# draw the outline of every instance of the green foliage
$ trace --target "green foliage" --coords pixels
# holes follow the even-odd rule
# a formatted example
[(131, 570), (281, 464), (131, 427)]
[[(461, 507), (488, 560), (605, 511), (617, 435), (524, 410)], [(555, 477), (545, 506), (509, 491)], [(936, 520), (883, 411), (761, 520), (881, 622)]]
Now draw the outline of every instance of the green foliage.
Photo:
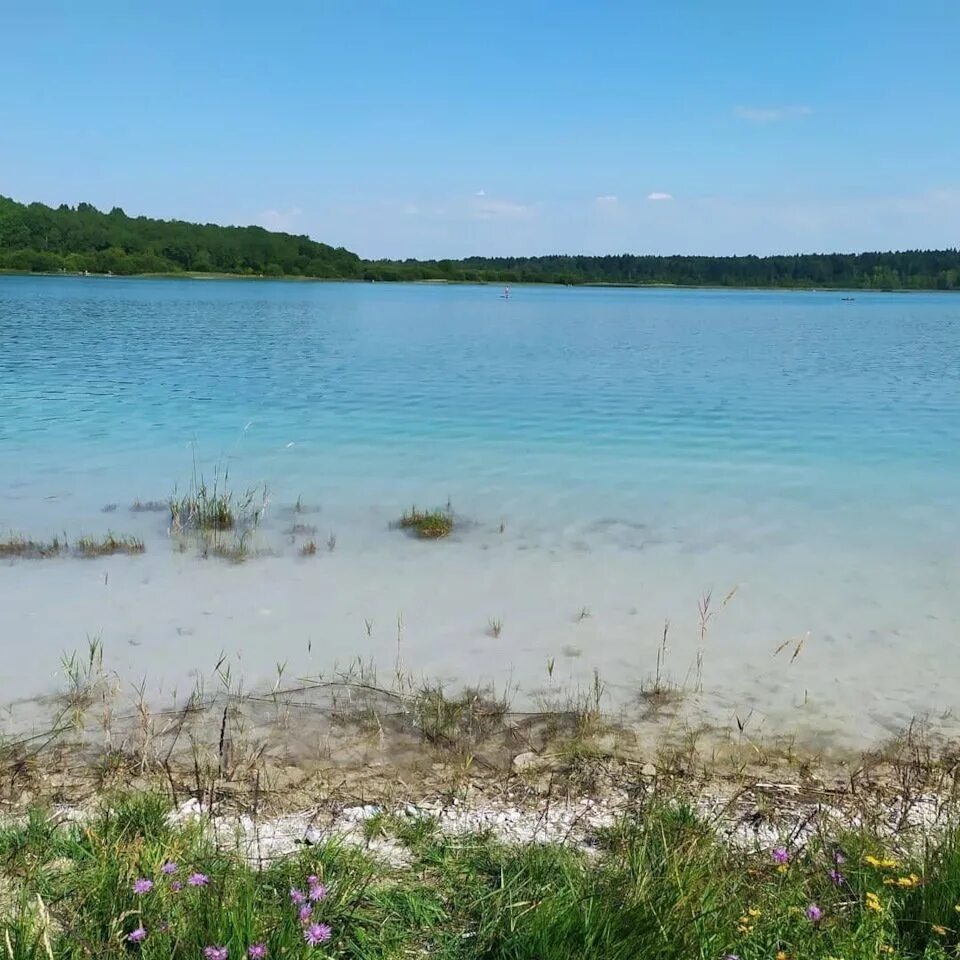
[(450, 510), (420, 511), (414, 506), (409, 513), (404, 513), (397, 524), (402, 529), (408, 530), (421, 539), (440, 539), (449, 535), (454, 527), (454, 519)]
[(257, 226), (229, 227), (128, 216), (118, 207), (105, 214), (88, 203), (52, 208), (39, 203), (22, 204), (0, 195), (0, 269), (41, 272), (136, 274), (217, 273), (246, 276), (357, 279), (372, 281), (446, 280), (455, 282), (660, 285), (744, 287), (907, 289), (960, 289), (960, 249), (945, 250), (726, 257), (613, 255), (609, 256), (472, 257), (461, 260), (390, 260), (362, 261), (356, 254), (299, 236), (271, 232)]
[[(201, 958), (207, 945), (227, 946), (230, 958), (244, 958), (250, 945), (265, 943), (268, 957), (383, 960), (426, 955), (444, 960), (623, 960), (654, 956), (660, 960), (719, 960), (730, 955), (749, 960), (816, 958), (938, 960), (956, 956), (960, 933), (960, 835), (948, 826), (914, 837), (907, 850), (890, 852), (891, 839), (864, 830), (855, 835), (822, 835), (800, 850), (784, 851), (781, 864), (768, 851), (743, 849), (722, 840), (715, 829), (682, 804), (656, 803), (598, 833), (596, 849), (589, 854), (570, 846), (500, 843), (487, 834), (443, 835), (436, 821), (386, 813), (368, 823), (369, 842), (399, 841), (409, 849), (409, 863), (391, 867), (352, 847), (330, 842), (285, 859), (250, 862), (231, 849), (218, 848), (203, 823), (172, 824), (164, 801), (157, 796), (119, 796), (82, 824), (58, 826), (42, 811), (0, 830), (0, 941), (11, 960), (141, 956), (147, 960)], [(309, 891), (311, 874), (322, 880), (327, 892), (311, 909), (312, 918), (331, 926), (331, 940), (322, 947), (308, 947), (291, 890)], [(209, 881), (194, 887), (185, 881), (196, 871)], [(143, 926), (143, 942), (130, 942), (128, 934)], [(138, 894), (133, 886), (140, 877), (152, 882)]]
[(22, 204), (0, 195), (0, 269), (41, 272), (100, 273), (127, 275), (150, 273), (211, 272), (242, 275), (356, 277), (360, 272), (360, 258), (346, 250), (313, 241), (306, 237), (268, 231), (258, 226), (233, 227), (129, 217), (117, 207), (107, 214), (86, 203), (54, 209), (38, 203)]

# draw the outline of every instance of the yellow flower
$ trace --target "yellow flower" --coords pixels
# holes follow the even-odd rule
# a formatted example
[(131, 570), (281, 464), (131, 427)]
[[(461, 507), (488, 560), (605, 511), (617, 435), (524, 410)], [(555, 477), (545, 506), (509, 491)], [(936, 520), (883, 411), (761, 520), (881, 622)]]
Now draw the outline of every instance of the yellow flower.
[(879, 859), (871, 855), (864, 856), (864, 861), (870, 866), (881, 869), (892, 869), (900, 864), (897, 860), (887, 858)]
[[(785, 951), (781, 950), (775, 954), (775, 960), (789, 960), (789, 955)], [(838, 958), (828, 958), (828, 960), (838, 960)]]
[(787, 864), (781, 864), (776, 868), (778, 873), (785, 874), (787, 873), (789, 868)]
[(880, 951), (887, 954), (893, 954), (895, 951), (893, 947), (886, 944), (882, 944), (878, 947)]
[(911, 888), (918, 885), (920, 881), (920, 877), (917, 874), (913, 873), (908, 876), (899, 877), (896, 881), (896, 885), (902, 888)]
[(747, 912), (748, 916), (752, 918), (758, 918), (761, 916), (761, 912), (759, 909), (750, 907)]
[(881, 912), (883, 908), (878, 896), (872, 892), (867, 892), (865, 896), (865, 904), (868, 909), (875, 912)]
[(947, 929), (943, 926), (934, 924), (931, 928), (934, 933), (940, 936), (945, 936), (947, 933)]

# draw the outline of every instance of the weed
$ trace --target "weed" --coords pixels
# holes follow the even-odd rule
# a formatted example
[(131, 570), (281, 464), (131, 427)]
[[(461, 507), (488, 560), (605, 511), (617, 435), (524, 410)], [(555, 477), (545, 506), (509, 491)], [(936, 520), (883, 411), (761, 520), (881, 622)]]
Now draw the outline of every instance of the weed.
[(317, 545), (315, 540), (311, 539), (302, 545), (300, 552), (300, 556), (307, 557), (315, 556), (317, 552)]
[(454, 518), (449, 506), (445, 510), (419, 511), (414, 505), (408, 513), (404, 513), (396, 525), (400, 528), (411, 532), (420, 539), (440, 539), (448, 536), (454, 528)]
[(0, 541), (0, 558), (13, 558), (42, 559), (60, 556), (68, 547), (67, 542), (55, 537), (49, 542), (28, 539), (18, 534), (12, 534), (5, 539)]
[(288, 536), (314, 536), (317, 532), (317, 528), (313, 525), (298, 523), (294, 523), (286, 532)]
[(120, 554), (133, 555), (145, 553), (145, 546), (141, 539), (129, 535), (119, 536), (109, 533), (102, 538), (82, 537), (74, 542), (74, 550), (78, 556), (88, 558)]
[(326, 543), (328, 551), (332, 553), (335, 549), (337, 544), (337, 539), (335, 534), (331, 532), (328, 538)]
[(494, 638), (499, 638), (502, 632), (503, 626), (502, 620), (498, 618), (488, 620), (488, 635)]
[(143, 501), (137, 499), (129, 507), (130, 512), (137, 513), (142, 513), (155, 512), (159, 513), (166, 512), (170, 509), (170, 501), (151, 500)]

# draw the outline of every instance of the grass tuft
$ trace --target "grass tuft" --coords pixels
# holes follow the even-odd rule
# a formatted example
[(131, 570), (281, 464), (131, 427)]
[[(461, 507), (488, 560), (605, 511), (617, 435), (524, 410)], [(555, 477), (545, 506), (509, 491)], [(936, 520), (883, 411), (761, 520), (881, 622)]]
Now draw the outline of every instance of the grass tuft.
[(56, 537), (49, 541), (37, 541), (26, 538), (19, 534), (12, 534), (5, 539), (0, 540), (0, 558), (44, 559), (59, 556), (67, 549), (67, 543)]
[(453, 515), (449, 508), (443, 510), (421, 511), (414, 506), (409, 513), (404, 513), (398, 522), (397, 526), (412, 533), (420, 539), (440, 539), (446, 537), (453, 531), (455, 523)]
[(101, 538), (83, 537), (74, 542), (74, 550), (79, 557), (91, 558), (118, 554), (135, 555), (145, 553), (145, 547), (142, 540), (131, 535), (115, 536), (112, 532)]

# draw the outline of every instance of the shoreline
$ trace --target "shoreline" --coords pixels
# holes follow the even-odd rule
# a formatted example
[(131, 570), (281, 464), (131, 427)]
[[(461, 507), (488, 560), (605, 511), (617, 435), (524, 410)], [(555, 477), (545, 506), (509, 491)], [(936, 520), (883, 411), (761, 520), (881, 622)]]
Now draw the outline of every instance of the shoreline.
[(126, 274), (89, 273), (85, 276), (71, 273), (55, 272), (25, 271), (0, 268), (0, 276), (49, 277), (75, 279), (148, 280), (235, 280), (292, 283), (373, 284), (401, 286), (459, 286), (500, 288), (505, 285), (514, 288), (532, 287), (646, 290), (652, 289), (763, 292), (896, 294), (960, 294), (960, 288), (951, 289), (904, 287), (879, 288), (867, 287), (838, 287), (805, 285), (789, 286), (769, 286), (690, 284), (676, 284), (664, 282), (640, 283), (589, 281), (571, 283), (552, 281), (513, 281), (434, 279), (388, 280), (369, 280), (351, 277), (313, 277), (293, 275), (278, 277), (245, 274), (189, 272)]

